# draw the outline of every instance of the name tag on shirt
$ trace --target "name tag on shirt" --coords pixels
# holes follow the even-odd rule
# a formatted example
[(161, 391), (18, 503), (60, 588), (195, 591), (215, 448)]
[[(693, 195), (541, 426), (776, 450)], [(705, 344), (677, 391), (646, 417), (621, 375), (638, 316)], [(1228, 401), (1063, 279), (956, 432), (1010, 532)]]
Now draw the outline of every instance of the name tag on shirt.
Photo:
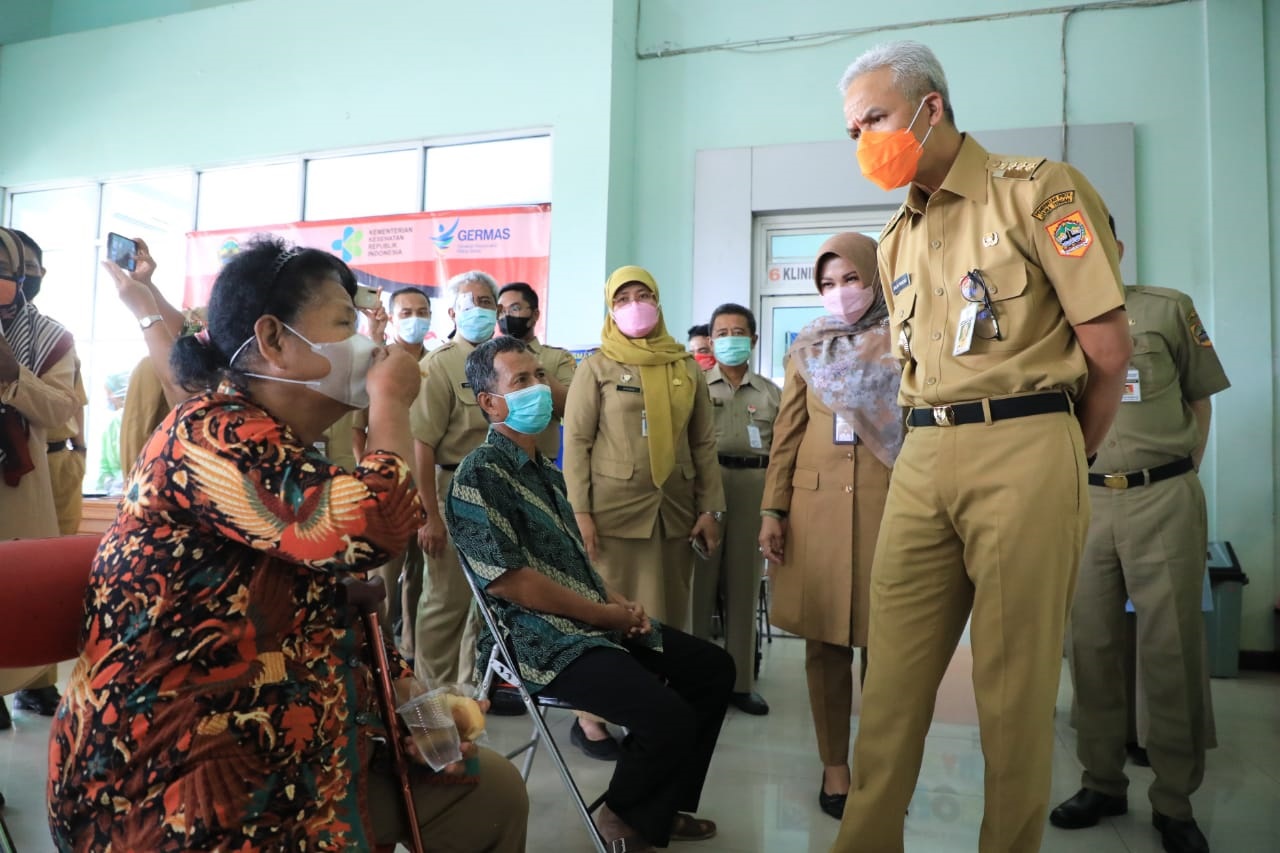
[(758, 426), (754, 424), (749, 424), (747, 428), (747, 433), (749, 444), (752, 449), (763, 449), (763, 445), (761, 432)]
[(853, 445), (857, 443), (857, 435), (852, 423), (837, 412), (833, 421), (833, 444), (840, 445)]
[(641, 431), (642, 437), (647, 437), (647, 412), (644, 410), (642, 410), (641, 415)]
[(1127, 372), (1122, 402), (1141, 402), (1142, 398), (1141, 393), (1140, 374), (1137, 368), (1130, 367)]
[(615, 386), (619, 392), (636, 393), (642, 393), (642, 388), (634, 386), (628, 386), (619, 384)]
[(979, 303), (968, 303), (960, 314), (953, 350), (953, 356), (963, 355), (970, 351), (973, 339), (975, 326), (979, 307)]

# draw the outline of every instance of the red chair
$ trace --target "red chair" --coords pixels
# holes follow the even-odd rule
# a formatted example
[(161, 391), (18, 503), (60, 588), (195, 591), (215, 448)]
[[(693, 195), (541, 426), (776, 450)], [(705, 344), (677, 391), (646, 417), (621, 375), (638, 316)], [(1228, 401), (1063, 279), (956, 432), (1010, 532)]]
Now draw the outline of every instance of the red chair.
[[(84, 618), (84, 604), (91, 566), (101, 540), (100, 534), (42, 539), (0, 541), (0, 670), (47, 666), (77, 657)], [(12, 852), (15, 848), (7, 827), (0, 815), (0, 849)]]

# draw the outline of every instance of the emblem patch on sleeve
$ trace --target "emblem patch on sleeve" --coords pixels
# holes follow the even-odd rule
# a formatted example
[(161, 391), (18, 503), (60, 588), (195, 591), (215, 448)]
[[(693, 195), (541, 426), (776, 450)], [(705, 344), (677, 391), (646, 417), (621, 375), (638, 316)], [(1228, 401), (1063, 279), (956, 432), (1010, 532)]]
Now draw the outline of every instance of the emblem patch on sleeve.
[(1054, 194), (1043, 200), (1035, 209), (1032, 213), (1033, 218), (1043, 222), (1052, 211), (1062, 206), (1074, 203), (1075, 197), (1074, 189)]
[(1082, 257), (1094, 241), (1081, 211), (1077, 211), (1045, 227), (1046, 231), (1052, 239), (1058, 254), (1064, 257)]
[(1193, 311), (1188, 315), (1187, 320), (1192, 338), (1196, 341), (1199, 346), (1208, 348), (1212, 348), (1212, 343), (1208, 334), (1202, 322), (1198, 316), (1198, 313)]

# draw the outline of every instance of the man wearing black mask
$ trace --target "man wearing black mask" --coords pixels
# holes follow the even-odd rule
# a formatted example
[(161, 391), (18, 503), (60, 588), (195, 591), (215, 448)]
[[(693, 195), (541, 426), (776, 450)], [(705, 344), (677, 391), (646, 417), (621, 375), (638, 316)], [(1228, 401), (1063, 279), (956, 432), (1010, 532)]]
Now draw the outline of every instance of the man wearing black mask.
[(553, 399), (553, 418), (547, 428), (538, 435), (538, 449), (546, 458), (558, 460), (560, 449), (560, 425), (569, 386), (576, 367), (574, 357), (566, 350), (540, 343), (534, 333), (540, 316), (538, 295), (529, 284), (522, 282), (511, 282), (500, 288), (498, 303), (498, 326), (502, 334), (518, 339), (525, 343), (546, 372)]

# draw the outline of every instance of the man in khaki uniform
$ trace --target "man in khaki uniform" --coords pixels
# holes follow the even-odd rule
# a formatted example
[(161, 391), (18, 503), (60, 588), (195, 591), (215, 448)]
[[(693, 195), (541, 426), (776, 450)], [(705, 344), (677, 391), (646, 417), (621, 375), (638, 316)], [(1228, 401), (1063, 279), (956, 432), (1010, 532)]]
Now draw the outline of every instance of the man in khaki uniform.
[(503, 335), (514, 337), (525, 343), (546, 373), (547, 383), (551, 389), (553, 402), (553, 417), (547, 428), (537, 436), (538, 451), (550, 460), (558, 460), (560, 453), (561, 438), (560, 429), (569, 387), (576, 367), (574, 356), (566, 350), (538, 342), (534, 330), (540, 317), (539, 298), (531, 286), (523, 282), (513, 282), (503, 286), (499, 292), (498, 325)]
[(1071, 664), (1077, 699), (1077, 754), (1084, 767), (1081, 791), (1052, 811), (1050, 821), (1059, 828), (1074, 829), (1095, 825), (1100, 817), (1126, 813), (1125, 743), (1128, 738), (1128, 690), (1124, 676), (1126, 599), (1132, 599), (1137, 621), (1137, 655), (1148, 722), (1145, 745), (1155, 777), (1148, 793), (1166, 851), (1209, 851), (1208, 843), (1194, 821), (1189, 797), (1203, 781), (1209, 696), (1204, 690), (1204, 623), (1201, 607), (1207, 547), (1207, 523), (1204, 494), (1196, 473), (1208, 439), (1212, 396), (1230, 385), (1190, 297), (1176, 290), (1131, 286), (1125, 288), (1133, 350), (1120, 411), (1091, 467), (1089, 482), (1093, 512), (1071, 616)]
[(426, 557), (425, 579), (416, 612), (415, 673), (430, 686), (472, 681), (477, 624), (471, 594), (443, 519), (444, 503), (454, 471), (463, 458), (484, 441), (489, 428), (465, 374), (465, 359), (476, 345), (491, 339), (496, 321), (497, 285), (491, 277), (477, 270), (454, 276), (445, 287), (450, 316), (457, 326), (451, 341), (422, 358), (423, 386), (411, 410), (411, 427), (415, 441), (415, 476), (427, 518), (417, 537)]
[(751, 310), (737, 304), (723, 304), (714, 310), (709, 328), (717, 365), (706, 373), (716, 425), (718, 458), (726, 500), (722, 544), (709, 561), (696, 565), (693, 580), (693, 634), (708, 640), (718, 597), (722, 594), (725, 647), (736, 665), (736, 680), (730, 702), (747, 714), (764, 715), (770, 710), (766, 701), (754, 691), (756, 614), (763, 562), (757, 543), (759, 519), (775, 419), (782, 395), (776, 384), (751, 370), (748, 360), (758, 339), (756, 320)]
[(899, 401), (907, 409), (908, 433), (894, 469), (872, 572), (868, 669), (853, 762), (853, 781), (835, 850), (902, 851), (904, 817), (917, 779), (937, 689), (971, 613), (974, 685), (986, 768), (984, 814), (978, 846), (983, 853), (1038, 851), (1048, 808), (1056, 702), (1065, 626), (1088, 519), (1085, 458), (1099, 447), (1119, 404), (1130, 348), (1115, 242), (1106, 228), (1107, 209), (1083, 175), (1062, 162), (992, 155), (956, 128), (943, 70), (927, 46), (897, 41), (868, 51), (850, 66), (841, 82), (846, 122), (864, 175), (885, 189), (910, 184), (906, 201), (881, 235), (879, 260), (896, 354), (904, 363)]

